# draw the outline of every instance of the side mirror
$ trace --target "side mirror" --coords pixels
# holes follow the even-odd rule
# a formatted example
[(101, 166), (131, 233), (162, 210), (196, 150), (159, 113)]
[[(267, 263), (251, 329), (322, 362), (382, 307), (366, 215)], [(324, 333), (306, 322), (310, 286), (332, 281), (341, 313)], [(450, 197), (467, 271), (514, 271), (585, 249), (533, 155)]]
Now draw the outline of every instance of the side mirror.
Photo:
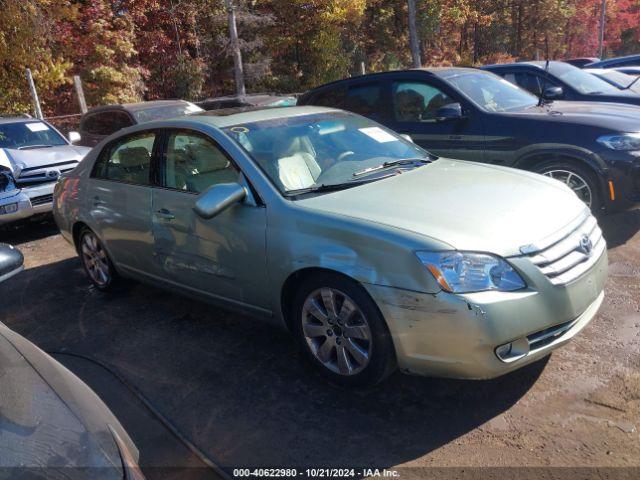
[(415, 143), (412, 138), (409, 134), (400, 134), (401, 137), (408, 141), (412, 143)]
[(458, 120), (465, 118), (462, 112), (462, 107), (460, 103), (451, 103), (441, 107), (437, 109), (435, 115), (436, 121), (440, 122)]
[(81, 139), (81, 134), (75, 131), (70, 131), (68, 134), (68, 138), (70, 143), (73, 144), (78, 143)]
[(562, 87), (555, 86), (551, 87), (546, 87), (543, 93), (543, 97), (544, 99), (551, 100), (558, 99), (562, 97), (564, 93)]
[(18, 249), (6, 244), (0, 244), (0, 282), (1, 282), (9, 278), (23, 270), (23, 263), (24, 259), (22, 254)]
[(210, 187), (199, 195), (194, 207), (195, 213), (204, 219), (210, 219), (221, 213), (232, 205), (244, 199), (247, 194), (245, 187), (237, 183), (226, 183), (222, 184), (217, 184)]

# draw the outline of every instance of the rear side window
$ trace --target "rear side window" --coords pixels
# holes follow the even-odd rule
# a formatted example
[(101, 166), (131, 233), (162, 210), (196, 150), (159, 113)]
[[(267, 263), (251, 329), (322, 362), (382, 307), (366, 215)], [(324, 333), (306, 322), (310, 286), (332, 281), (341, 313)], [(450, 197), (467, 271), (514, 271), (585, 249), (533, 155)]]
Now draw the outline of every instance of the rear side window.
[(153, 148), (156, 136), (156, 132), (139, 132), (110, 143), (104, 148), (95, 164), (92, 177), (96, 178), (140, 185), (150, 185), (150, 171)]
[(382, 118), (381, 111), (382, 88), (380, 82), (371, 82), (369, 83), (352, 85), (348, 87), (343, 86), (321, 92), (321, 93), (313, 98), (310, 103), (314, 105), (343, 109), (355, 113), (374, 119)]
[(110, 112), (106, 112), (98, 113), (88, 116), (83, 124), (83, 130), (90, 134), (107, 136), (123, 128), (133, 125), (133, 122), (127, 113), (119, 111), (112, 111)]

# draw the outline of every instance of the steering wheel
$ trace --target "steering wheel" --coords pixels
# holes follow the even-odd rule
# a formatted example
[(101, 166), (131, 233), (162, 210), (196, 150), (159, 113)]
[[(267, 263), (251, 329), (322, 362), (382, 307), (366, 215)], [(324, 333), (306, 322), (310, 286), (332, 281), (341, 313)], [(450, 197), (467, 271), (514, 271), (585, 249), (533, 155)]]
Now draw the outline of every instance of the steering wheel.
[(346, 157), (351, 155), (355, 155), (356, 154), (352, 151), (345, 151), (338, 156), (336, 162), (340, 162), (341, 161)]

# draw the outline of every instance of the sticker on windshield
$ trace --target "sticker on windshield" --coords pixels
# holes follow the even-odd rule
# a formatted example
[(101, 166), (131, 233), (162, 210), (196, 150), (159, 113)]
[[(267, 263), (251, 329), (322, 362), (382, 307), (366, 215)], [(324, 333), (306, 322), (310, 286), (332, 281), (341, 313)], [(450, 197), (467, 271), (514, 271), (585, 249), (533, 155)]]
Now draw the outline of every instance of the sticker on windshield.
[(389, 133), (378, 127), (368, 127), (359, 129), (359, 131), (368, 136), (372, 138), (380, 143), (384, 143), (394, 141), (399, 141), (396, 137)]
[(36, 122), (32, 123), (27, 123), (26, 125), (29, 130), (33, 132), (44, 131), (49, 130), (49, 127), (45, 124), (41, 122)]

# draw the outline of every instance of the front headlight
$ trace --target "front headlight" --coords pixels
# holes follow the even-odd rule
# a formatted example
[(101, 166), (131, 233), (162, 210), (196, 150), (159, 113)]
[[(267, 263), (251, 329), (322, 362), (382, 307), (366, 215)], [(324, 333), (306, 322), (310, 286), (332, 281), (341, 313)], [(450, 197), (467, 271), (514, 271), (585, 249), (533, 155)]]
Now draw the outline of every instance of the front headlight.
[(619, 134), (607, 135), (598, 138), (597, 141), (601, 144), (611, 149), (616, 150), (627, 151), (640, 150), (640, 133), (623, 133)]
[(416, 252), (419, 259), (434, 276), (439, 285), (446, 291), (454, 293), (464, 293), (493, 290), (504, 291), (512, 291), (524, 288), (526, 284), (519, 274), (503, 259), (490, 254), (454, 251), (444, 252)]

